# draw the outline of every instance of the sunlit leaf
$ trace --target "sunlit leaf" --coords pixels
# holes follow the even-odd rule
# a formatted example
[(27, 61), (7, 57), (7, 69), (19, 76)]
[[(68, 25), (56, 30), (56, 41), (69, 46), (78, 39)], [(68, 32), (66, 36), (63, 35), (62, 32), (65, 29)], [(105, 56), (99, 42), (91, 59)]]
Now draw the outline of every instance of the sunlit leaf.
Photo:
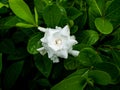
[(15, 14), (15, 15), (29, 23), (33, 24), (34, 26), (35, 23), (34, 18), (27, 4), (22, 0), (9, 0), (9, 3), (10, 7)]
[(111, 23), (107, 20), (102, 18), (96, 18), (95, 21), (96, 28), (102, 33), (105, 34), (109, 34), (113, 31), (113, 27)]

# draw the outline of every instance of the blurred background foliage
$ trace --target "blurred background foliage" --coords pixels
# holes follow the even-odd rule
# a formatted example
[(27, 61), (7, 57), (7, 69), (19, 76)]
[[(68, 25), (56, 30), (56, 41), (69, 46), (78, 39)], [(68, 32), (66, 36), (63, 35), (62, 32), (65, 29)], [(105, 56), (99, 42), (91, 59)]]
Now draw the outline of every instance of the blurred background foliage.
[[(60, 90), (120, 90), (120, 5), (120, 0), (0, 0), (0, 90)], [(48, 59), (47, 55), (42, 56), (35, 50), (40, 47), (41, 47), (41, 43), (38, 41), (43, 37), (43, 33), (38, 31), (37, 28), (38, 26), (54, 28), (57, 26), (63, 27), (67, 24), (69, 24), (70, 28), (71, 35), (75, 35), (77, 40), (79, 43), (73, 47), (81, 52), (78, 57), (73, 57), (69, 55), (69, 58), (65, 60), (60, 57), (60, 63), (53, 64), (51, 60)]]

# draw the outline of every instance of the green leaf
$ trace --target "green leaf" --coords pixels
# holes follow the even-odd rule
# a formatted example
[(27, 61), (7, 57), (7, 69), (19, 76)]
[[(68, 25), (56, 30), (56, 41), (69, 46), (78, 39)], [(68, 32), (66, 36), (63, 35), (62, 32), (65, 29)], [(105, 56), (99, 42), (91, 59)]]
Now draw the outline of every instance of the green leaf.
[(119, 68), (114, 64), (108, 62), (104, 62), (102, 63), (96, 64), (95, 67), (96, 69), (107, 72), (111, 77), (113, 82), (116, 82), (120, 74), (119, 72)]
[(33, 24), (34, 26), (35, 22), (34, 18), (27, 4), (22, 0), (9, 0), (9, 3), (10, 7), (15, 14), (15, 15), (29, 23)]
[(89, 14), (89, 25), (91, 29), (95, 29), (95, 27), (94, 22), (95, 18), (102, 16), (103, 16), (104, 13), (102, 12), (106, 9), (104, 7), (105, 1), (106, 0), (87, 0), (87, 2), (89, 6), (88, 12)]
[(42, 46), (40, 40), (42, 36), (41, 33), (37, 33), (31, 37), (28, 42), (27, 49), (27, 51), (31, 54), (35, 54), (40, 53), (36, 50)]
[(51, 85), (49, 81), (47, 80), (49, 79), (46, 79), (42, 78), (44, 79), (39, 79), (38, 78), (37, 83), (42, 86), (47, 87), (49, 86), (50, 88)]
[(118, 27), (116, 26), (120, 25), (120, 5), (119, 7), (120, 3), (120, 0), (113, 0), (113, 1), (109, 6), (106, 11), (105, 16), (108, 20), (110, 20), (114, 27)]
[(50, 5), (45, 8), (43, 12), (43, 18), (45, 22), (46, 25), (47, 23), (47, 27), (53, 27), (53, 29), (56, 25), (57, 27), (61, 19), (62, 15), (62, 13), (60, 9), (57, 5), (53, 4), (54, 5)]
[(95, 83), (102, 85), (107, 85), (111, 83), (111, 78), (109, 74), (103, 71), (97, 70), (93, 70), (88, 72), (88, 77), (93, 79)]
[(4, 6), (8, 8), (8, 5), (6, 4), (4, 4), (0, 2), (0, 8), (4, 7)]
[(40, 54), (36, 54), (38, 55), (35, 55), (34, 60), (35, 60), (35, 64), (38, 69), (44, 76), (48, 78), (51, 72), (52, 66), (52, 61), (50, 59), (49, 60), (47, 56), (41, 56)]
[(92, 30), (86, 30), (82, 32), (81, 32), (78, 40), (79, 42), (84, 44), (91, 45), (95, 44), (98, 40), (99, 38), (99, 36), (97, 32)]
[(71, 8), (67, 8), (67, 12), (68, 18), (72, 19), (73, 20), (74, 20), (79, 17), (79, 16), (83, 14), (81, 11), (74, 7), (69, 7)]
[(19, 22), (20, 23), (16, 23), (16, 26), (25, 28), (29, 28), (34, 27), (34, 25), (25, 23)]
[(109, 34), (113, 31), (113, 27), (111, 23), (107, 20), (102, 18), (96, 18), (95, 21), (95, 25), (98, 30), (99, 31), (104, 34)]
[(84, 90), (84, 88), (86, 85), (86, 80), (84, 76), (87, 74), (87, 70), (85, 69), (81, 69), (77, 71), (66, 78), (51, 88), (51, 90)]
[(81, 65), (86, 66), (93, 66), (98, 63), (101, 63), (102, 61), (100, 57), (96, 51), (94, 49), (90, 48), (83, 48), (80, 52), (79, 56), (76, 57), (76, 58), (80, 63)]
[(35, 21), (38, 26), (38, 14), (36, 8), (37, 7), (34, 7), (35, 17)]
[(15, 83), (21, 72), (23, 67), (24, 61), (18, 61), (20, 62), (16, 62), (12, 64), (12, 65), (8, 67), (5, 73), (4, 79), (3, 84), (4, 82), (4, 88), (7, 90), (9, 90)]
[(2, 70), (2, 53), (0, 53), (0, 74)]

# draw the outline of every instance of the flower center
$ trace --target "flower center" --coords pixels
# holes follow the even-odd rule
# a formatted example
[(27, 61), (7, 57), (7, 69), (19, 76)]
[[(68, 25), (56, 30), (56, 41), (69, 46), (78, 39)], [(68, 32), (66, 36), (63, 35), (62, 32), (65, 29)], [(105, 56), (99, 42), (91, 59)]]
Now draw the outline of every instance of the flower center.
[(55, 42), (56, 45), (61, 45), (62, 44), (62, 40), (60, 39), (56, 39)]

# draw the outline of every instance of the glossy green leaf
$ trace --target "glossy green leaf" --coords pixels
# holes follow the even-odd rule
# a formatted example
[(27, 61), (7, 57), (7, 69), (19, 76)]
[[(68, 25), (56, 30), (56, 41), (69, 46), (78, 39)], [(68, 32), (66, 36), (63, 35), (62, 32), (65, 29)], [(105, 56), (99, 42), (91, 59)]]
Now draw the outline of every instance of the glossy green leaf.
[(2, 70), (2, 53), (0, 53), (0, 74)]
[(24, 61), (19, 61), (12, 64), (12, 65), (8, 67), (5, 73), (4, 78), (4, 82), (3, 80), (4, 85), (3, 83), (5, 89), (8, 90), (11, 88), (12, 88), (12, 87), (15, 83), (21, 72), (23, 67)]
[(111, 77), (113, 82), (116, 81), (117, 81), (118, 78), (120, 74), (119, 72), (119, 68), (114, 64), (108, 62), (105, 62), (97, 64), (95, 66), (96, 69), (104, 71), (108, 73)]
[(48, 27), (53, 27), (53, 29), (56, 25), (57, 27), (59, 23), (62, 16), (62, 13), (60, 9), (57, 5), (53, 4), (54, 5), (50, 5), (45, 8), (43, 12), (43, 18), (45, 22), (45, 25), (46, 23)]
[(95, 25), (98, 30), (99, 31), (104, 34), (109, 34), (113, 31), (113, 27), (111, 23), (107, 20), (102, 18), (96, 18), (95, 21)]
[(88, 70), (84, 69), (81, 69), (77, 71), (66, 78), (59, 83), (52, 87), (51, 90), (84, 90), (84, 88), (86, 85), (86, 81), (84, 76), (87, 72), (86, 71)]
[(38, 55), (35, 55), (34, 60), (35, 60), (35, 64), (38, 69), (44, 76), (48, 78), (51, 72), (52, 66), (52, 61), (50, 59), (49, 60), (47, 56), (41, 56), (40, 54), (36, 54)]
[(35, 22), (34, 18), (27, 4), (22, 0), (9, 0), (9, 3), (10, 7), (15, 14), (15, 15), (29, 23), (33, 24), (34, 26)]
[(91, 70), (93, 71), (89, 71), (88, 76), (88, 77), (93, 79), (95, 83), (102, 85), (107, 85), (111, 83), (111, 78), (109, 74), (103, 71), (97, 70)]
[(101, 63), (102, 61), (100, 57), (96, 51), (94, 49), (90, 48), (85, 48), (81, 49), (79, 56), (76, 57), (76, 58), (79, 62), (81, 65), (86, 66), (94, 66), (94, 64)]
[(27, 47), (27, 49), (30, 54), (35, 54), (40, 53), (36, 50), (42, 46), (40, 40), (42, 36), (40, 33), (38, 33), (34, 35), (29, 39)]
[(78, 40), (79, 42), (84, 44), (91, 45), (95, 44), (98, 40), (99, 38), (99, 36), (97, 32), (92, 30), (86, 30), (82, 32), (81, 32)]

